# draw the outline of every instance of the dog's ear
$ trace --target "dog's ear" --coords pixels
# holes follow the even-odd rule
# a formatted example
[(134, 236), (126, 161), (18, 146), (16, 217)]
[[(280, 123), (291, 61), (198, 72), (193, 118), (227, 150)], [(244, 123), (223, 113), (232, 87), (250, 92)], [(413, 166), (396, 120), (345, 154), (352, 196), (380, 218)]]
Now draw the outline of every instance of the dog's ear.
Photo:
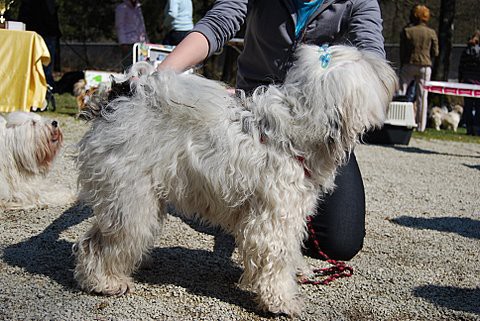
[(119, 97), (130, 97), (134, 94), (134, 89), (132, 88), (130, 80), (126, 80), (121, 82), (117, 82), (112, 76), (111, 83), (111, 88), (108, 95), (107, 102), (107, 103), (110, 102)]
[(122, 79), (116, 79), (113, 77), (111, 77), (111, 89), (108, 96), (108, 102), (109, 102), (119, 97), (132, 97), (135, 91), (136, 80), (144, 76), (147, 76), (151, 74), (155, 71), (154, 67), (148, 62), (137, 62), (131, 66)]
[(453, 108), (453, 111), (459, 114), (460, 115), (464, 114), (463, 113), (463, 108), (462, 106), (457, 104), (457, 106), (456, 104)]
[[(373, 52), (363, 51), (362, 54), (364, 60), (374, 71), (370, 78), (373, 86), (368, 94), (370, 95), (374, 95), (375, 99), (379, 103), (378, 107), (383, 107), (385, 112), (385, 109), (392, 100), (394, 94), (399, 88), (398, 78), (395, 72), (389, 62), (375, 54)], [(382, 119), (382, 123), (372, 125), (378, 126), (383, 124), (383, 117)]]

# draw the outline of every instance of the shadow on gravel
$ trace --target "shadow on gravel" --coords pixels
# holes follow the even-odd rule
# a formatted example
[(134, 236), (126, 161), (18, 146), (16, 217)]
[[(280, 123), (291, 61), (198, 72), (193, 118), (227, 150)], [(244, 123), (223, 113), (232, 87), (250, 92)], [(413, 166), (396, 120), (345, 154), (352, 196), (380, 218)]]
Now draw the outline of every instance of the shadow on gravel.
[(198, 232), (204, 234), (210, 235), (214, 237), (214, 246), (213, 251), (217, 256), (231, 257), (234, 251), (236, 246), (234, 237), (229, 234), (225, 232), (219, 227), (213, 227), (203, 224), (196, 219), (187, 218), (176, 212), (174, 208), (171, 205), (168, 210), (169, 214), (179, 218), (193, 229)]
[(466, 164), (462, 164), (465, 166), (469, 168), (474, 169), (480, 170), (480, 165), (474, 165)]
[[(151, 284), (171, 284), (180, 286), (195, 294), (215, 298), (241, 307), (260, 316), (268, 317), (272, 315), (258, 310), (251, 293), (238, 288), (237, 283), (243, 270), (231, 261), (231, 256), (235, 248), (234, 239), (218, 229), (202, 226), (194, 221), (185, 221), (199, 232), (214, 235), (215, 239), (214, 251), (195, 250), (180, 247), (160, 248), (154, 248), (150, 254), (150, 258), (137, 272), (134, 277), (136, 281)], [(78, 290), (78, 286), (73, 278), (74, 258), (72, 251), (73, 243), (59, 239), (60, 234), (67, 229), (80, 223), (91, 216), (91, 209), (84, 205), (75, 205), (68, 209), (39, 234), (19, 243), (8, 246), (4, 249), (2, 258), (7, 264), (25, 269), (28, 273), (44, 275), (70, 290)]]
[(458, 157), (473, 158), (480, 158), (480, 154), (479, 156), (471, 155), (454, 154), (450, 153), (442, 153), (430, 150), (423, 149), (415, 147), (402, 146), (394, 145), (387, 145), (385, 146), (391, 147), (396, 150), (409, 153), (428, 154), (434, 154), (441, 155)]
[(413, 295), (423, 298), (436, 305), (457, 311), (461, 311), (480, 315), (480, 288), (473, 289), (453, 287), (449, 286), (428, 285), (415, 288), (413, 291)]
[(240, 289), (237, 284), (242, 272), (241, 268), (231, 261), (231, 257), (235, 249), (235, 241), (232, 236), (224, 232), (220, 228), (208, 226), (195, 219), (186, 218), (179, 214), (171, 207), (168, 212), (171, 215), (179, 218), (197, 232), (214, 236), (214, 242), (213, 251), (188, 249), (183, 247), (155, 248), (151, 251), (149, 261), (135, 274), (135, 280), (148, 284), (159, 284), (163, 285), (170, 284), (182, 287), (195, 295), (211, 297), (239, 306), (250, 312), (266, 317), (270, 315), (258, 310), (252, 293)]
[(74, 259), (71, 248), (73, 244), (64, 240), (59, 240), (60, 233), (72, 226), (76, 225), (80, 223), (91, 215), (91, 210), (83, 205), (76, 204), (68, 209), (59, 217), (55, 220), (41, 233), (22, 242), (8, 246), (4, 249), (3, 260), (10, 265), (23, 268), (28, 272), (34, 274), (42, 274), (52, 279), (67, 288), (76, 289), (77, 286), (73, 278)]
[(204, 296), (218, 299), (218, 300), (239, 306), (250, 312), (260, 313), (257, 309), (253, 295), (249, 292), (241, 290), (236, 284), (240, 277), (242, 270), (237, 266), (233, 264), (229, 257), (219, 256), (210, 251), (189, 249), (181, 247), (171, 247), (167, 248), (154, 248), (151, 253), (148, 261), (135, 275), (135, 281), (149, 284), (166, 285), (170, 284), (182, 287), (189, 292), (199, 296)]
[(393, 223), (404, 226), (420, 229), (427, 229), (445, 232), (455, 233), (467, 238), (480, 239), (480, 221), (467, 218), (448, 217), (430, 218), (423, 218), (404, 216), (399, 217), (391, 220)]

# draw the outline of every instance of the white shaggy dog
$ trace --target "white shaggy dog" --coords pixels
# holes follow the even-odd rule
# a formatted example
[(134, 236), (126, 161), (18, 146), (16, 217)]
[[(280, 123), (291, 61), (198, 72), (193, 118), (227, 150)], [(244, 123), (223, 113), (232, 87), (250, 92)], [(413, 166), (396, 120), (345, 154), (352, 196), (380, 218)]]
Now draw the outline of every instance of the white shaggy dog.
[(436, 130), (440, 130), (441, 127), (447, 129), (453, 130), (455, 132), (457, 131), (460, 120), (463, 113), (463, 107), (459, 105), (455, 105), (449, 113), (448, 110), (438, 107), (433, 107), (431, 111), (431, 118), (433, 126)]
[(256, 90), (251, 98), (231, 97), (222, 84), (191, 74), (177, 74), (167, 71), (140, 77), (135, 83), (135, 95), (117, 99), (103, 109), (79, 144), (78, 165), (82, 199), (92, 206), (95, 216), (92, 228), (73, 246), (76, 257), (75, 278), (84, 290), (110, 295), (124, 294), (132, 288), (131, 274), (151, 247), (159, 225), (164, 219), (168, 201), (186, 215), (198, 215), (202, 220), (221, 226), (234, 235), (243, 260), (244, 271), (240, 283), (256, 293), (260, 307), (273, 313), (300, 314), (302, 305), (295, 274), (308, 270), (301, 254), (302, 241), (306, 238), (306, 219), (315, 209), (319, 193), (333, 190), (336, 168), (342, 164), (365, 130), (382, 124), (385, 110), (397, 85), (395, 73), (387, 62), (369, 53), (345, 46), (330, 47), (331, 60), (328, 66), (320, 66), (327, 53), (319, 47), (304, 45), (297, 50), (297, 59), (289, 72), (283, 85), (273, 85)]
[(0, 116), (0, 208), (7, 209), (29, 208), (48, 205), (49, 201), (44, 196), (42, 189), (36, 183), (36, 179), (47, 174), (54, 159), (62, 146), (63, 135), (57, 121), (48, 120), (34, 113), (13, 112), (5, 119)]

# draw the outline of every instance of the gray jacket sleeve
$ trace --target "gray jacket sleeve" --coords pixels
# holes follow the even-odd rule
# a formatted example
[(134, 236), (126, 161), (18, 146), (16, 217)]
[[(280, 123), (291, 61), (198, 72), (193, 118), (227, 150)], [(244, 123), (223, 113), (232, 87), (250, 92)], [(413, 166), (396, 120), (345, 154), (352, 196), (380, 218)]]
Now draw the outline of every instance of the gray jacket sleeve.
[(378, 2), (377, 0), (365, 0), (361, 1), (356, 1), (353, 8), (349, 30), (349, 37), (351, 42), (358, 48), (376, 53), (381, 57), (385, 58), (384, 41), (382, 33), (383, 28), (381, 14)]
[(216, 0), (212, 8), (207, 13), (194, 27), (192, 31), (200, 32), (206, 37), (209, 43), (209, 56), (224, 46), (227, 41), (234, 37), (236, 33), (244, 22), (247, 12), (248, 0)]

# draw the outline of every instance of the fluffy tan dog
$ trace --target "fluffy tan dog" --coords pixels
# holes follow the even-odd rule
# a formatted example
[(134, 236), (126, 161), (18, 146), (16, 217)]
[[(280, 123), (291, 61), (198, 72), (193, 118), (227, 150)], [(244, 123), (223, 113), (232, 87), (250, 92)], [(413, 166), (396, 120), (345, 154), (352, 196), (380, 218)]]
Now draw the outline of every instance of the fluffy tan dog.
[(433, 107), (431, 111), (431, 119), (433, 127), (437, 130), (439, 130), (442, 128), (453, 130), (455, 132), (456, 132), (463, 113), (463, 107), (459, 105), (455, 105), (452, 110), (453, 111), (448, 112), (448, 110), (438, 107)]
[(0, 208), (7, 209), (29, 208), (48, 205), (50, 201), (46, 199), (44, 192), (37, 183), (37, 179), (47, 174), (62, 145), (63, 135), (57, 121), (48, 120), (34, 113), (15, 112), (8, 115), (6, 119), (0, 116)]

